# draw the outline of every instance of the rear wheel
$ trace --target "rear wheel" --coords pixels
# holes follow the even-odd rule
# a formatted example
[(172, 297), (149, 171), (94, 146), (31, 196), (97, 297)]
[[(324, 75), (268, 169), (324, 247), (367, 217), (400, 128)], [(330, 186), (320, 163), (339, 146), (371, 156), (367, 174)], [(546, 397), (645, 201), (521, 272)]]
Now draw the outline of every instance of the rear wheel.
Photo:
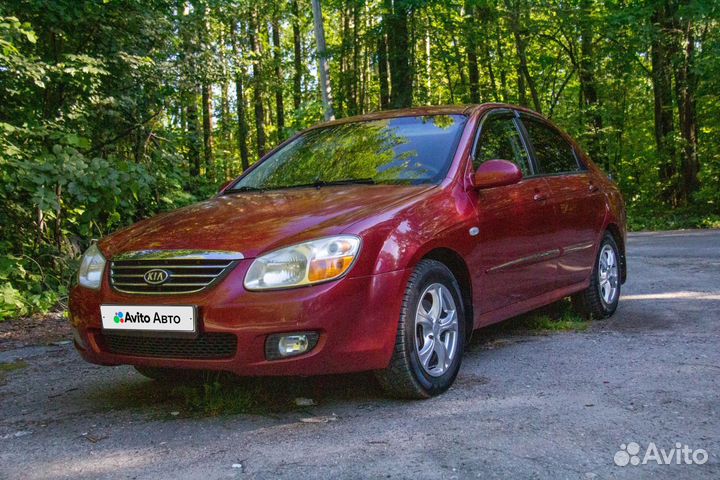
[(459, 369), (464, 348), (465, 328), (464, 314), (459, 285), (450, 270), (442, 263), (432, 260), (424, 260), (419, 263), (411, 276), (406, 289), (399, 322), (394, 353), (389, 366), (384, 370), (375, 373), (384, 390), (393, 397), (421, 399), (440, 394), (452, 385)]
[(592, 319), (602, 319), (611, 316), (617, 308), (621, 290), (620, 276), (619, 251), (616, 242), (610, 232), (605, 232), (594, 267), (590, 284), (588, 288), (572, 297), (573, 305), (576, 311), (585, 318)]

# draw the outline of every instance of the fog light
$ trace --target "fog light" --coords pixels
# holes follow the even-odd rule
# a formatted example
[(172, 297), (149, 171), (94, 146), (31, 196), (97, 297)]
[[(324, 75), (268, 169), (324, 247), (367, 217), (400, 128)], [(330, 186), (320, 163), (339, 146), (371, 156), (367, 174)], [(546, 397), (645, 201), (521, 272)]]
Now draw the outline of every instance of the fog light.
[(265, 346), (266, 359), (270, 360), (274, 360), (286, 358), (303, 354), (309, 352), (316, 346), (318, 339), (318, 334), (314, 332), (301, 332), (297, 333), (275, 334), (268, 336)]

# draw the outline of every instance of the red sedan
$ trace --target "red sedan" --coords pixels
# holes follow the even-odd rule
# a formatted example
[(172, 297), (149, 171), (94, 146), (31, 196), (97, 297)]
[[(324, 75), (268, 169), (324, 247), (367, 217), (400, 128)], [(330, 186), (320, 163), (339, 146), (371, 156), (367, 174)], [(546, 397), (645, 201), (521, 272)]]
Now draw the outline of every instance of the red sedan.
[(571, 296), (578, 311), (586, 317), (603, 318), (614, 313), (625, 277), (625, 208), (617, 187), (601, 172), (571, 138), (537, 113), (507, 105), (493, 104), (467, 107), (438, 107), (385, 112), (321, 124), (286, 141), (210, 200), (148, 219), (106, 237), (86, 251), (70, 301), (71, 321), (75, 329), (75, 345), (86, 360), (103, 365), (131, 364), (150, 378), (169, 377), (181, 370), (218, 370), (243, 375), (310, 375), (373, 370), (390, 395), (423, 399), (447, 390), (457, 375), (466, 342), (473, 330)]

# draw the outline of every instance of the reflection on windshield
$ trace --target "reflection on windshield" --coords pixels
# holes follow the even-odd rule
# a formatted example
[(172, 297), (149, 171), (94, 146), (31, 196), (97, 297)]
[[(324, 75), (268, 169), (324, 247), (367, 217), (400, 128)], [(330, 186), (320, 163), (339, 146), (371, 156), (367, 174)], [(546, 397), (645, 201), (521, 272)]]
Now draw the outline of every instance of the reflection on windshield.
[(343, 124), (311, 130), (288, 144), (260, 164), (240, 180), (230, 191), (244, 190), (288, 188), (302, 186), (318, 186), (349, 183), (435, 183), (442, 179), (446, 173), (467, 117), (460, 115), (436, 115), (431, 116), (405, 117)]

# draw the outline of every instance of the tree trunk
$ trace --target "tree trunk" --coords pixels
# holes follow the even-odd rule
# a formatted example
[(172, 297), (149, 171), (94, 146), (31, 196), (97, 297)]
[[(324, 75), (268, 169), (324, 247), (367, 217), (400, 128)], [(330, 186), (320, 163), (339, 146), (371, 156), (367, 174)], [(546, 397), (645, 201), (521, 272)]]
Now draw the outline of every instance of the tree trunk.
[(301, 42), (300, 19), (298, 4), (298, 0), (292, 0), (291, 3), (292, 23), (294, 52), (293, 97), (293, 104), (296, 111), (301, 107), (302, 94), (302, 71), (303, 67), (302, 62), (302, 47)]
[(497, 50), (498, 62), (500, 69), (500, 82), (502, 94), (502, 98), (503, 102), (508, 102), (508, 98), (507, 75), (506, 67), (504, 57), (504, 51), (502, 43), (502, 38), (499, 21), (496, 25), (496, 44)]
[(279, 144), (284, 138), (285, 118), (283, 96), (283, 79), (281, 65), (282, 60), (281, 55), (280, 28), (279, 19), (274, 19), (272, 23), (272, 30), (275, 82), (276, 82), (275, 93), (275, 98), (277, 122), (277, 143)]
[(684, 203), (688, 203), (693, 192), (697, 191), (699, 187), (698, 175), (699, 171), (698, 148), (698, 130), (696, 109), (695, 92), (697, 82), (693, 67), (694, 60), (695, 42), (692, 22), (688, 20), (681, 20), (678, 27), (682, 33), (682, 48), (678, 54), (678, 64), (675, 71), (678, 113), (680, 131), (683, 141), (683, 150), (681, 160), (682, 182), (680, 196)]
[(247, 143), (248, 127), (246, 117), (246, 105), (243, 81), (245, 74), (239, 54), (239, 43), (236, 30), (236, 23), (232, 21), (231, 28), (232, 44), (235, 67), (234, 77), (235, 83), (236, 109), (237, 118), (238, 146), (241, 158), (241, 167), (243, 171), (249, 168), (249, 155)]
[(311, 0), (313, 13), (315, 36), (318, 50), (319, 66), (320, 87), (324, 109), (324, 116), (326, 121), (333, 120), (334, 115), (331, 86), (329, 76), (329, 66), (327, 58), (324, 28), (320, 0)]
[(360, 67), (359, 63), (360, 51), (360, 45), (358, 27), (360, 21), (359, 16), (359, 2), (353, 0), (352, 5), (352, 32), (353, 37), (352, 68), (353, 75), (352, 80), (352, 88), (350, 100), (350, 115), (356, 115), (359, 113), (359, 109), (358, 105), (359, 101), (359, 91)]
[(465, 32), (467, 43), (466, 47), (468, 66), (468, 71), (470, 98), (470, 103), (480, 103), (479, 81), (480, 77), (478, 65), (477, 46), (477, 30), (475, 27), (477, 20), (475, 17), (475, 5), (473, 0), (465, 0)]
[(518, 59), (518, 75), (524, 78), (524, 82), (518, 81), (521, 97), (524, 97), (525, 80), (530, 90), (535, 110), (540, 113), (542, 113), (541, 105), (535, 82), (529, 71), (527, 63), (526, 45), (527, 45), (524, 33), (521, 29), (521, 6), (519, 1), (517, 5), (513, 5), (509, 0), (505, 0), (505, 4), (510, 14), (510, 26), (515, 42)]
[(390, 95), (390, 103), (393, 108), (403, 108), (410, 107), (412, 103), (412, 83), (413, 77), (410, 56), (408, 21), (411, 0), (385, 0), (386, 17), (384, 21), (388, 38), (388, 58), (391, 88)]
[(227, 72), (225, 72), (222, 80), (220, 92), (221, 94), (221, 111), (220, 124), (219, 129), (223, 132), (227, 131), (230, 120), (229, 93), (229, 87), (228, 78), (226, 75)]
[(206, 175), (213, 176), (213, 137), (212, 114), (212, 99), (211, 86), (203, 82), (202, 89), (203, 134), (204, 161), (206, 170)]
[(498, 102), (501, 100), (498, 93), (494, 71), (492, 64), (492, 59), (490, 55), (489, 47), (485, 44), (483, 49), (484, 53), (484, 61), (486, 62), (491, 91), (493, 96), (493, 101)]
[(378, 70), (380, 97), (380, 106), (381, 110), (385, 110), (389, 108), (390, 102), (390, 92), (388, 80), (388, 70), (387, 47), (386, 37), (384, 33), (385, 27), (384, 22), (381, 26), (381, 31), (378, 37), (377, 46)]
[(651, 45), (652, 78), (654, 98), (655, 135), (657, 150), (660, 166), (660, 178), (666, 185), (663, 195), (666, 201), (676, 204), (676, 188), (673, 184), (677, 168), (676, 150), (673, 141), (674, 126), (672, 96), (672, 68), (671, 61), (673, 50), (671, 35), (673, 13), (668, 2), (663, 2), (655, 7), (652, 18), (653, 26), (653, 35)]
[(249, 34), (249, 38), (253, 53), (252, 67), (253, 75), (253, 98), (256, 128), (256, 143), (258, 158), (264, 156), (266, 150), (265, 116), (263, 102), (263, 91), (262, 70), (260, 58), (262, 54), (260, 42), (258, 37), (259, 33), (257, 29), (257, 14), (254, 12), (251, 17), (251, 24)]
[[(222, 75), (220, 87), (220, 102), (221, 112), (219, 124), (219, 129), (221, 132), (221, 136), (224, 138), (230, 129), (230, 120), (229, 91), (229, 82), (230, 78), (228, 70), (229, 60), (226, 58), (225, 49), (221, 47), (220, 52), (220, 59), (222, 71)], [(226, 30), (223, 28), (220, 32), (220, 45), (227, 45)]]
[(518, 102), (521, 106), (525, 107), (529, 107), (527, 99), (527, 91), (525, 83), (525, 77), (523, 73), (522, 68), (519, 63), (516, 67), (516, 71), (518, 94)]
[(197, 107), (198, 87), (196, 83), (196, 66), (194, 60), (194, 52), (192, 32), (186, 23), (185, 1), (178, 0), (177, 7), (177, 26), (181, 42), (181, 58), (186, 65), (187, 71), (184, 71), (180, 80), (181, 100), (185, 113), (185, 140), (187, 152), (188, 169), (191, 175), (196, 176), (200, 173), (200, 163), (199, 120)]
[(606, 171), (610, 171), (609, 159), (602, 150), (601, 138), (603, 126), (602, 118), (600, 114), (594, 67), (594, 55), (593, 42), (594, 34), (591, 16), (592, 0), (582, 0), (580, 24), (581, 36), (581, 56), (579, 76), (583, 105), (583, 114), (586, 123), (591, 130), (588, 149), (590, 155), (596, 162), (604, 165)]
[(341, 117), (350, 116), (350, 97), (352, 94), (352, 73), (348, 64), (348, 58), (349, 44), (351, 40), (349, 31), (350, 27), (350, 20), (346, 8), (348, 2), (346, 0), (344, 5), (342, 6), (340, 14), (341, 18), (341, 38), (339, 66), (340, 70), (338, 77), (338, 94), (335, 98), (335, 104), (338, 112)]
[(425, 42), (425, 76), (426, 102), (432, 103), (432, 64), (430, 28), (430, 20), (428, 17), (426, 20), (424, 44)]
[(187, 108), (187, 128), (188, 150), (188, 158), (190, 166), (190, 175), (199, 177), (201, 164), (200, 155), (199, 118), (197, 105), (198, 89), (198, 85), (193, 85), (186, 96)]
[(244, 72), (238, 69), (235, 75), (235, 90), (237, 102), (236, 109), (238, 120), (237, 126), (238, 128), (238, 145), (241, 157), (241, 165), (243, 171), (249, 168), (249, 155), (247, 143), (248, 129), (246, 117), (246, 103), (244, 94), (243, 81)]

